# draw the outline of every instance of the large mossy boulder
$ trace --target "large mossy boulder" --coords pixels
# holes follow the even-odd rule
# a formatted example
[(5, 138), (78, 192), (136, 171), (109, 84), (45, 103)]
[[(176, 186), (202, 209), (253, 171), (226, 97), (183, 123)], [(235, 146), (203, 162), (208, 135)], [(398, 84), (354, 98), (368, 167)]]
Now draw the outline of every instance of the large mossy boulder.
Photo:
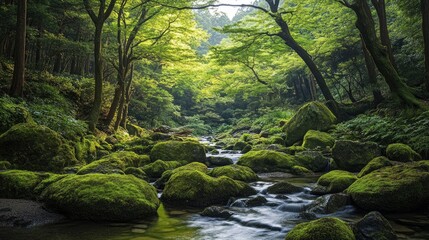
[(421, 156), (416, 152), (409, 146), (405, 144), (399, 143), (397, 143), (388, 145), (386, 150), (386, 154), (389, 159), (393, 161), (406, 162), (417, 161), (421, 160)]
[(285, 240), (354, 240), (356, 239), (351, 227), (343, 221), (337, 218), (321, 218), (321, 219), (299, 224), (292, 229), (286, 236)]
[(172, 175), (182, 171), (191, 170), (199, 171), (203, 173), (208, 173), (208, 168), (205, 164), (198, 162), (193, 162), (177, 168), (176, 168), (172, 170), (168, 170), (164, 172), (163, 173), (161, 177), (155, 182), (155, 186), (159, 188), (164, 188), (165, 184), (170, 178)]
[(151, 178), (157, 178), (161, 177), (164, 172), (168, 170), (172, 170), (182, 165), (180, 162), (176, 161), (166, 161), (158, 160), (154, 162), (146, 165), (142, 167), (142, 170)]
[(415, 210), (428, 204), (429, 198), (429, 161), (421, 161), (419, 162), (411, 163), (387, 167), (374, 171), (364, 176), (353, 183), (347, 190), (356, 204), (360, 207), (366, 210), (373, 210), (385, 212), (407, 212)]
[(330, 158), (326, 157), (319, 151), (303, 151), (295, 154), (295, 158), (297, 162), (300, 166), (303, 166), (312, 171), (317, 172), (324, 172), (328, 168), (330, 160)]
[(218, 178), (214, 178), (202, 172), (193, 170), (185, 170), (172, 175), (166, 184), (161, 200), (170, 204), (187, 206), (202, 207), (206, 207), (215, 204), (226, 204), (231, 197), (244, 197), (255, 194), (257, 192), (247, 184), (243, 182), (234, 180), (226, 176), (222, 176)]
[(176, 161), (197, 162), (205, 162), (206, 158), (204, 146), (197, 142), (183, 141), (184, 142), (176, 141), (168, 141), (166, 142), (161, 142), (156, 144), (152, 149), (150, 155), (152, 161), (160, 160), (167, 161)]
[(259, 151), (251, 151), (241, 156), (237, 163), (239, 165), (250, 167), (253, 171), (258, 172), (291, 172), (292, 167), (298, 165), (296, 161), (294, 156), (279, 152), (268, 150), (261, 150)]
[(323, 103), (317, 102), (310, 102), (301, 107), (293, 117), (287, 122), (283, 128), (284, 133), (285, 131), (286, 137), (285, 142), (287, 146), (289, 146), (303, 139), (306, 133), (310, 130), (314, 130), (325, 131), (331, 128), (333, 124), (335, 124), (337, 120), (335, 116)]
[(356, 175), (352, 173), (345, 171), (339, 170), (335, 170), (321, 176), (317, 182), (317, 186), (311, 191), (315, 194), (319, 194), (336, 193), (342, 192), (347, 189), (350, 185), (354, 183), (357, 179)]
[(39, 173), (21, 170), (11, 170), (9, 171), (0, 172), (0, 198), (23, 199), (35, 199), (37, 195), (34, 192), (34, 190), (39, 183), (44, 179), (49, 177), (49, 174), (45, 173)]
[(122, 175), (114, 174), (110, 175), (96, 174), (90, 174), (86, 175), (70, 175), (49, 185), (41, 194), (41, 199), (51, 207), (58, 210), (71, 218), (98, 221), (127, 221), (145, 218), (155, 215), (160, 204), (155, 188), (148, 183), (131, 175)]
[(332, 150), (332, 155), (337, 165), (340, 169), (352, 172), (359, 172), (363, 168), (373, 159), (377, 157), (382, 155), (381, 150), (377, 143), (371, 142), (361, 142), (345, 140), (340, 140), (335, 142), (335, 144)]
[(232, 179), (247, 182), (253, 182), (258, 180), (259, 178), (255, 172), (250, 168), (245, 166), (235, 165), (228, 165), (230, 166), (217, 167), (213, 169), (208, 172), (208, 175), (215, 177), (226, 176), (232, 178)]
[(335, 144), (335, 138), (334, 138), (328, 133), (323, 132), (314, 130), (310, 130), (305, 134), (304, 139), (302, 146), (308, 149), (322, 148), (331, 147)]
[(21, 104), (14, 103), (12, 98), (4, 97), (0, 97), (0, 135), (8, 130), (13, 126), (20, 123), (34, 123), (34, 122), (27, 108), (26, 108)]
[(393, 164), (390, 160), (385, 157), (377, 157), (372, 160), (361, 170), (357, 176), (360, 178), (374, 171), (385, 167), (392, 166)]
[(95, 161), (80, 168), (77, 174), (81, 175), (93, 173), (112, 174), (116, 173), (120, 174), (124, 174), (125, 169), (129, 167), (139, 167), (149, 163), (151, 159), (146, 155), (139, 155), (133, 152), (125, 151), (119, 151), (121, 152), (116, 152), (103, 157), (99, 160)]
[(44, 126), (33, 124), (23, 123), (15, 125), (6, 132), (0, 135), (0, 159), (11, 163), (14, 168), (27, 170), (40, 171), (51, 171), (56, 172), (60, 171), (65, 167), (77, 164), (73, 149), (60, 134)]

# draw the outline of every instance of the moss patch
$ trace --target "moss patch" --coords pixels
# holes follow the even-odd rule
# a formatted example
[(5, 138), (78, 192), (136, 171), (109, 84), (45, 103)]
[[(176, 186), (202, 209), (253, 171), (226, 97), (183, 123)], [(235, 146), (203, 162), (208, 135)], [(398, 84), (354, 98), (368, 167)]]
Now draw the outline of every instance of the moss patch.
[(302, 146), (309, 149), (314, 149), (319, 147), (322, 148), (331, 147), (335, 144), (335, 140), (331, 135), (327, 133), (314, 130), (310, 130), (305, 134), (304, 139)]
[(300, 166), (303, 166), (312, 171), (317, 172), (325, 172), (329, 164), (330, 159), (327, 157), (323, 156), (321, 152), (319, 151), (301, 151), (303, 152), (296, 153), (295, 158), (297, 162)]
[(153, 178), (157, 178), (161, 177), (164, 172), (168, 170), (172, 170), (182, 165), (180, 162), (176, 161), (166, 161), (158, 160), (154, 162), (149, 164), (142, 167), (142, 169), (149, 177)]
[(209, 171), (208, 174), (209, 175), (213, 177), (227, 176), (235, 180), (238, 180), (246, 182), (253, 182), (258, 180), (259, 179), (255, 172), (250, 168), (245, 166), (235, 165), (228, 165), (230, 166), (217, 167)]
[(301, 141), (306, 133), (310, 130), (315, 130), (324, 131), (329, 129), (337, 120), (333, 113), (322, 103), (318, 102), (310, 102), (301, 107), (297, 112), (284, 126), (283, 130), (286, 134), (286, 140), (285, 138), (286, 145), (290, 146), (296, 142)]
[(5, 132), (9, 129), (16, 124), (21, 123), (34, 123), (30, 113), (29, 113), (28, 109), (21, 104), (14, 103), (14, 99), (7, 97), (0, 97), (0, 134), (4, 133)]
[[(318, 186), (324, 188), (324, 189), (325, 190), (320, 192), (324, 194), (327, 193), (336, 193), (344, 191), (346, 189), (357, 180), (357, 177), (352, 173), (345, 171), (339, 170), (335, 170), (321, 176), (318, 180), (317, 182)], [(317, 189), (316, 192), (317, 194)]]
[(230, 197), (245, 197), (256, 193), (255, 190), (245, 183), (240, 181), (236, 181), (228, 177), (224, 176), (217, 178), (213, 178), (202, 172), (193, 170), (184, 170), (172, 175), (166, 185), (162, 196), (162, 200), (171, 204), (189, 206), (204, 207), (215, 204), (224, 204), (228, 201)]
[(285, 239), (288, 240), (343, 240), (355, 240), (355, 237), (351, 228), (348, 224), (341, 220), (337, 218), (324, 218), (308, 222), (299, 224), (292, 229), (287, 235)]
[(204, 162), (206, 158), (204, 146), (196, 142), (188, 142), (170, 141), (162, 142), (155, 145), (152, 149), (150, 155), (152, 161), (160, 160), (169, 161), (175, 161), (198, 162)]
[(38, 125), (24, 123), (15, 125), (10, 129), (0, 136), (0, 159), (10, 162), (15, 168), (36, 171), (49, 171), (60, 172), (64, 167), (78, 164), (74, 154), (74, 149), (68, 145), (64, 138), (54, 131), (46, 127)]
[(293, 156), (287, 154), (274, 151), (266, 150), (259, 151), (251, 151), (241, 156), (237, 163), (239, 165), (250, 167), (253, 171), (258, 172), (274, 172), (278, 171), (283, 172), (290, 172), (293, 166), (298, 165)]
[(165, 171), (159, 179), (155, 182), (155, 186), (156, 186), (159, 188), (163, 188), (166, 182), (170, 179), (171, 175), (172, 175), (179, 172), (187, 170), (194, 170), (206, 173), (208, 172), (208, 168), (205, 164), (197, 162), (193, 162), (188, 164), (177, 168), (173, 170), (169, 170)]
[(386, 150), (386, 154), (389, 159), (393, 161), (408, 162), (413, 161), (417, 161), (421, 160), (421, 156), (416, 152), (409, 146), (405, 144), (397, 143), (388, 145)]
[(373, 210), (391, 212), (408, 212), (419, 208), (429, 201), (429, 161), (420, 161), (422, 162), (411, 163), (383, 168), (372, 172), (359, 179), (350, 186), (347, 191), (351, 196), (354, 202), (360, 207), (367, 210)]
[(394, 164), (385, 157), (377, 157), (372, 160), (361, 170), (357, 176), (360, 178), (376, 170), (383, 168), (384, 167), (391, 166)]
[(17, 199), (21, 198), (26, 199), (35, 199), (36, 197), (34, 190), (39, 183), (44, 179), (49, 177), (49, 174), (38, 173), (20, 170), (9, 170), (11, 171), (0, 172), (0, 198), (8, 198)]
[(160, 203), (158, 199), (155, 188), (146, 182), (130, 175), (117, 175), (90, 174), (86, 175), (70, 175), (49, 185), (43, 192), (41, 197), (48, 205), (57, 209), (71, 217), (77, 219), (85, 219), (97, 221), (126, 221), (144, 218), (155, 215)]

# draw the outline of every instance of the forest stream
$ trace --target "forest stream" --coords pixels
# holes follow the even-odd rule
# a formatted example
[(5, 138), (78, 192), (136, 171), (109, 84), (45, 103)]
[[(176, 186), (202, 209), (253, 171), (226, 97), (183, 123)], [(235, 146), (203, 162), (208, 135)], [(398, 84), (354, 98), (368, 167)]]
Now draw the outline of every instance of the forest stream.
[[(24, 239), (41, 240), (49, 239), (54, 240), (130, 240), (205, 239), (209, 240), (224, 239), (234, 240), (247, 239), (263, 239), (280, 240), (298, 223), (309, 221), (305, 209), (313, 203), (318, 196), (310, 194), (310, 189), (314, 187), (319, 175), (306, 177), (293, 177), (287, 174), (273, 173), (259, 175), (262, 180), (249, 184), (256, 190), (258, 194), (244, 198), (232, 199), (225, 208), (233, 214), (227, 218), (215, 218), (200, 216), (201, 208), (187, 208), (167, 207), (162, 204), (158, 210), (158, 217), (153, 219), (138, 221), (131, 223), (98, 223), (83, 221), (74, 221), (68, 220), (61, 223), (31, 228), (0, 228), (0, 240), (20, 240)], [(429, 217), (417, 213), (405, 214), (385, 215), (400, 239), (420, 240), (429, 239)], [(366, 214), (352, 205), (346, 205), (333, 214), (317, 214), (317, 218), (331, 216), (339, 218), (347, 222), (357, 221)], [(302, 187), (303, 191), (292, 194), (268, 194), (265, 190), (276, 182), (286, 180), (296, 186)], [(237, 160), (242, 154), (236, 151), (217, 149), (220, 156), (232, 159), (235, 165)], [(248, 199), (254, 199), (259, 196), (265, 198), (267, 202), (249, 204)], [(201, 138), (201, 144), (212, 145), (207, 138)]]

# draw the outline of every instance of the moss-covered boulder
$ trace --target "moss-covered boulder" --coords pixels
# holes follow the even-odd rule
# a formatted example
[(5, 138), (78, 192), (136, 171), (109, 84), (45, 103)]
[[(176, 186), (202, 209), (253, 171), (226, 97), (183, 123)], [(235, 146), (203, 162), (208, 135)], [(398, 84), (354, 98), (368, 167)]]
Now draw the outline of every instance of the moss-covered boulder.
[(97, 157), (97, 150), (98, 148), (102, 148), (100, 144), (98, 142), (95, 136), (91, 135), (83, 137), (79, 142), (75, 142), (75, 154), (77, 159), (82, 162), (89, 162), (93, 161), (98, 158)]
[(393, 164), (390, 160), (385, 157), (377, 157), (372, 160), (361, 170), (357, 176), (359, 178), (364, 176), (374, 171), (388, 166), (392, 166)]
[(40, 196), (42, 200), (52, 207), (75, 219), (84, 219), (96, 221), (127, 221), (135, 219), (140, 219), (155, 215), (160, 203), (155, 188), (146, 182), (133, 176), (127, 175), (117, 175), (89, 174), (87, 175), (70, 175), (49, 185)]
[(204, 146), (196, 142), (192, 142), (186, 141), (182, 142), (178, 141), (169, 141), (165, 142), (162, 142), (155, 145), (152, 149), (150, 155), (152, 161), (160, 160), (167, 161), (176, 161), (197, 162), (204, 162), (206, 158)]
[(295, 158), (297, 163), (301, 166), (303, 166), (310, 170), (314, 172), (325, 172), (329, 165), (330, 158), (326, 157), (319, 151), (303, 151), (301, 152), (296, 153)]
[(165, 184), (170, 178), (173, 174), (177, 173), (182, 171), (191, 170), (199, 171), (203, 173), (207, 173), (209, 171), (207, 166), (205, 164), (198, 162), (193, 162), (177, 168), (176, 168), (172, 170), (168, 170), (164, 172), (160, 178), (155, 182), (155, 186), (159, 188), (164, 188)]
[(247, 182), (253, 182), (258, 180), (259, 179), (255, 172), (250, 168), (245, 166), (235, 165), (228, 165), (230, 166), (217, 167), (213, 169), (208, 172), (208, 175), (215, 177), (226, 176), (232, 178), (232, 179)]
[(340, 192), (344, 191), (346, 189), (357, 180), (357, 176), (352, 173), (345, 171), (339, 170), (335, 170), (321, 176), (318, 180), (317, 182), (317, 186), (312, 190), (312, 193), (317, 194), (337, 193)]
[(125, 151), (117, 152), (108, 155), (104, 157), (99, 160), (95, 161), (80, 168), (77, 174), (81, 175), (86, 174), (94, 173), (111, 174), (116, 173), (120, 174), (124, 174), (125, 169), (128, 167), (139, 167), (149, 163), (151, 159), (146, 155), (139, 155), (133, 152)]
[(184, 170), (172, 175), (166, 184), (161, 199), (169, 204), (200, 207), (204, 207), (216, 204), (226, 204), (231, 197), (243, 197), (255, 194), (257, 192), (247, 184), (243, 182), (234, 180), (226, 176), (222, 176), (218, 178), (214, 178), (202, 172), (193, 170)]
[(207, 164), (210, 166), (224, 166), (233, 164), (233, 160), (229, 158), (225, 157), (215, 156), (211, 156), (207, 157)]
[(355, 181), (347, 190), (356, 204), (360, 207), (367, 210), (373, 210), (389, 212), (408, 212), (419, 208), (428, 203), (429, 199), (429, 161), (422, 161), (411, 163), (389, 167), (385, 167), (381, 169), (372, 172)]
[(285, 239), (288, 240), (354, 240), (356, 239), (352, 229), (348, 224), (341, 220), (337, 218), (323, 218), (309, 222), (299, 224), (292, 229), (287, 235)]
[(386, 150), (386, 154), (389, 159), (393, 161), (406, 162), (417, 161), (421, 160), (421, 156), (409, 146), (405, 144), (400, 143), (397, 143), (388, 145)]
[(124, 173), (127, 174), (132, 175), (140, 179), (147, 181), (149, 181), (149, 177), (147, 175), (141, 168), (129, 167), (125, 169)]
[(301, 187), (296, 186), (288, 182), (284, 181), (276, 183), (275, 184), (267, 188), (267, 193), (272, 194), (290, 194), (299, 192), (303, 191), (303, 188)]
[(277, 172), (275, 171), (284, 172), (290, 172), (292, 167), (298, 164), (293, 156), (287, 154), (274, 151), (266, 150), (262, 150), (258, 151), (251, 151), (241, 156), (237, 163), (239, 165), (250, 167), (253, 171), (258, 172)]
[(314, 130), (310, 130), (305, 134), (304, 139), (302, 146), (308, 149), (322, 148), (331, 147), (335, 144), (335, 139), (328, 133), (323, 132)]
[(151, 178), (157, 178), (161, 177), (164, 172), (168, 170), (172, 170), (178, 167), (182, 166), (182, 164), (180, 162), (176, 161), (166, 161), (158, 160), (154, 162), (146, 165), (142, 167), (142, 170)]
[(297, 112), (285, 125), (283, 129), (286, 135), (285, 142), (288, 147), (296, 142), (301, 141), (306, 133), (310, 130), (314, 130), (325, 131), (331, 128), (333, 124), (335, 124), (337, 120), (335, 116), (323, 103), (317, 102), (310, 102), (301, 107)]
[(14, 103), (13, 99), (12, 98), (4, 97), (0, 97), (0, 134), (4, 133), (5, 132), (13, 126), (20, 123), (34, 123), (30, 113), (29, 113), (28, 109), (21, 104)]
[(298, 176), (304, 176), (313, 175), (314, 173), (314, 172), (304, 167), (296, 165), (297, 166), (293, 166), (291, 170), (291, 173)]
[(39, 173), (27, 171), (19, 170), (12, 170), (8, 171), (0, 172), (0, 198), (23, 199), (33, 199), (37, 196), (34, 192), (34, 190), (39, 183), (45, 178), (49, 177), (49, 174), (43, 173)]
[(74, 150), (61, 135), (47, 127), (34, 124), (23, 123), (15, 125), (6, 132), (0, 135), (0, 159), (10, 162), (14, 168), (37, 171), (52, 171), (56, 172), (61, 171), (64, 167), (78, 164), (74, 154)]
[(0, 161), (0, 170), (6, 170), (11, 169), (12, 165), (7, 161)]
[(332, 155), (337, 165), (340, 169), (352, 172), (359, 172), (363, 168), (373, 159), (377, 157), (382, 155), (381, 150), (377, 143), (371, 142), (361, 142), (345, 140), (340, 140), (335, 142), (335, 144), (332, 150)]

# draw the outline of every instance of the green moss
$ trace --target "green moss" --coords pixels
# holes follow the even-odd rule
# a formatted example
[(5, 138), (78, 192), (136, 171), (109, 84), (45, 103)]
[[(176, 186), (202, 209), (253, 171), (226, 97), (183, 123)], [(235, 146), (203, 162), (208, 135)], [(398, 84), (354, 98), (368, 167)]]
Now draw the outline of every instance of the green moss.
[(237, 165), (228, 165), (230, 166), (217, 167), (209, 171), (208, 174), (209, 175), (213, 177), (227, 176), (235, 180), (238, 180), (246, 182), (253, 182), (258, 180), (259, 179), (255, 172), (251, 169), (249, 167)]
[(151, 133), (151, 132), (139, 126), (134, 124), (128, 123), (126, 127), (127, 130), (130, 135), (137, 136), (143, 138), (149, 138)]
[(14, 125), (20, 123), (34, 123), (28, 110), (28, 109), (21, 104), (14, 103), (14, 99), (7, 97), (0, 97), (0, 134), (4, 133)]
[(352, 173), (345, 171), (339, 170), (335, 170), (321, 176), (318, 180), (317, 183), (318, 185), (323, 187), (326, 189), (325, 193), (336, 193), (344, 191), (346, 189), (357, 180), (357, 177)]
[(168, 170), (172, 170), (182, 165), (180, 162), (176, 161), (166, 161), (158, 160), (154, 162), (149, 164), (142, 167), (142, 169), (149, 177), (153, 178), (157, 178), (161, 177), (164, 172)]
[(351, 196), (354, 202), (360, 207), (367, 210), (373, 210), (391, 212), (408, 212), (422, 207), (429, 199), (429, 161), (420, 161), (422, 162), (411, 163), (389, 167), (385, 167), (381, 169), (372, 172), (359, 179), (350, 186), (347, 191)]
[(351, 240), (355, 240), (355, 237), (351, 227), (343, 221), (337, 218), (323, 218), (309, 222), (299, 224), (292, 229), (287, 235), (285, 239), (288, 240)]
[(304, 147), (310, 149), (314, 149), (319, 147), (322, 148), (331, 147), (335, 144), (335, 140), (330, 134), (323, 132), (313, 130), (309, 130), (305, 135), (304, 137), (304, 141), (302, 145)]
[(273, 172), (277, 171), (286, 172), (290, 172), (291, 168), (297, 164), (294, 157), (290, 155), (278, 152), (267, 150), (263, 150), (259, 151), (251, 151), (241, 156), (237, 163), (239, 165), (250, 167), (253, 171), (258, 172)]
[(361, 142), (345, 140), (337, 140), (332, 150), (332, 155), (337, 165), (340, 169), (352, 172), (358, 172), (362, 169), (373, 159), (381, 155), (381, 150), (377, 143), (371, 142)]
[(284, 145), (285, 143), (284, 139), (282, 137), (278, 136), (273, 136), (269, 138), (270, 143), (273, 144), (277, 144)]
[(421, 160), (421, 156), (416, 152), (409, 146), (405, 144), (397, 143), (388, 145), (386, 150), (386, 154), (389, 159), (393, 161), (408, 162), (413, 161), (417, 161)]
[(287, 182), (283, 181), (284, 182), (279, 182), (267, 188), (267, 192), (270, 194), (290, 194), (299, 192), (303, 190), (303, 188), (299, 187), (296, 186)]
[(372, 160), (361, 170), (357, 176), (360, 178), (376, 170), (380, 169), (384, 167), (391, 166), (393, 165), (391, 161), (385, 157), (377, 157)]
[(334, 123), (335, 124), (337, 120), (333, 113), (322, 103), (318, 102), (310, 102), (301, 107), (297, 112), (284, 126), (283, 130), (286, 134), (286, 140), (285, 138), (286, 145), (290, 146), (296, 142), (301, 141), (306, 133), (310, 130), (317, 130), (324, 131), (330, 129)]
[(248, 145), (247, 143), (242, 141), (239, 141), (235, 143), (233, 149), (233, 150), (237, 150), (241, 151)]
[(326, 171), (327, 168), (330, 160), (329, 158), (324, 156), (321, 152), (317, 151), (301, 151), (303, 152), (296, 153), (295, 158), (298, 165), (303, 166), (312, 171), (317, 172), (322, 172)]
[(13, 166), (7, 161), (0, 161), (0, 170), (7, 170), (11, 168)]
[(149, 178), (145, 172), (140, 168), (130, 167), (129, 167), (125, 169), (124, 173), (127, 174), (132, 175), (140, 179), (147, 181), (149, 180)]
[(133, 152), (125, 151), (117, 152), (108, 155), (99, 160), (93, 162), (82, 167), (82, 168), (76, 173), (80, 175), (92, 173), (97, 173), (110, 174), (115, 173), (124, 174), (125, 169), (128, 167), (139, 167), (150, 162), (149, 156), (145, 155), (139, 155)]
[(98, 149), (102, 148), (95, 137), (96, 136), (87, 136), (83, 138), (82, 137), (81, 141), (75, 143), (75, 152), (76, 158), (82, 162), (90, 162), (96, 159), (97, 159), (97, 149)]
[(160, 203), (158, 199), (155, 188), (146, 182), (130, 175), (117, 175), (89, 174), (87, 175), (70, 175), (49, 185), (43, 192), (41, 196), (42, 200), (52, 207), (59, 210), (69, 216), (76, 219), (85, 219), (97, 221), (126, 221), (144, 218), (155, 215)]
[(198, 143), (194, 142), (167, 141), (168, 142), (162, 142), (155, 145), (152, 149), (150, 155), (152, 161), (160, 160), (169, 161), (175, 161), (198, 162), (204, 162), (206, 157), (205, 152), (204, 146)]
[(293, 166), (291, 170), (291, 174), (292, 173), (295, 175), (301, 176), (312, 175), (315, 173), (310, 170), (304, 167), (300, 166)]
[(160, 188), (163, 188), (166, 182), (170, 179), (171, 175), (172, 175), (179, 172), (187, 170), (194, 170), (206, 173), (208, 172), (208, 168), (205, 164), (197, 162), (193, 162), (188, 164), (177, 168), (173, 170), (168, 170), (163, 173), (161, 177), (155, 183), (156, 186)]
[(24, 124), (17, 124), (0, 136), (0, 159), (10, 162), (14, 167), (21, 169), (39, 171), (61, 171), (64, 167), (78, 164), (74, 154), (74, 150), (59, 134), (48, 128), (43, 126), (32, 124), (22, 123)]
[(203, 207), (215, 204), (224, 204), (228, 201), (230, 197), (242, 197), (254, 194), (256, 193), (250, 186), (243, 182), (237, 181), (225, 176), (222, 176), (218, 178), (213, 178), (202, 172), (193, 170), (185, 170), (174, 174), (171, 176), (166, 185), (162, 196), (162, 200), (171, 204), (179, 205)]
[(35, 192), (38, 196), (39, 195), (49, 186), (53, 183), (58, 181), (68, 176), (67, 174), (50, 174), (49, 177), (46, 178), (41, 181), (34, 190), (34, 194)]
[(45, 178), (49, 177), (49, 174), (31, 172), (27, 171), (19, 170), (9, 170), (11, 171), (0, 172), (0, 198), (9, 198), (16, 199), (20, 198), (27, 199), (35, 199), (36, 195), (34, 192), (35, 187)]

